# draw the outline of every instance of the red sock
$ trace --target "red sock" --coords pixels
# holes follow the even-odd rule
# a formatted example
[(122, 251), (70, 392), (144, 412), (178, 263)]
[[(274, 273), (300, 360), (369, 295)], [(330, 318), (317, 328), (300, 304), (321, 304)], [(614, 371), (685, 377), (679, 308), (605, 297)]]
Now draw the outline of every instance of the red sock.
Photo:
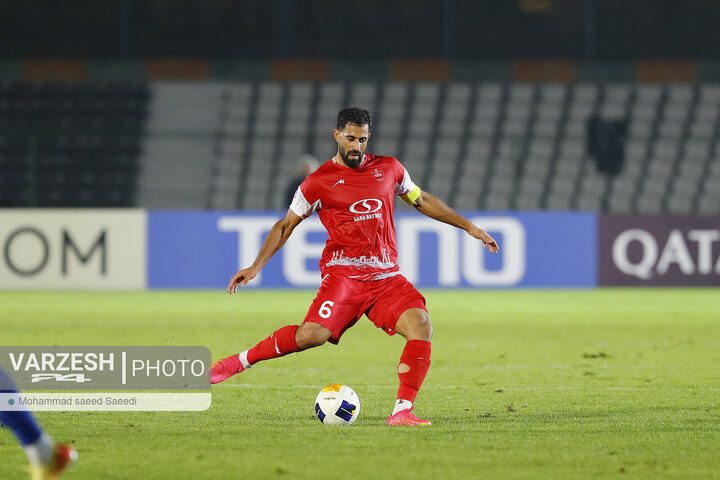
[(409, 340), (406, 345), (401, 356), (398, 372), (400, 383), (397, 398), (414, 402), (417, 394), (429, 369), (431, 352), (431, 342), (422, 340)]
[(295, 337), (298, 325), (289, 325), (279, 329), (262, 341), (248, 351), (247, 359), (250, 364), (254, 364), (259, 361), (280, 357), (290, 353), (297, 352), (301, 350), (297, 345)]

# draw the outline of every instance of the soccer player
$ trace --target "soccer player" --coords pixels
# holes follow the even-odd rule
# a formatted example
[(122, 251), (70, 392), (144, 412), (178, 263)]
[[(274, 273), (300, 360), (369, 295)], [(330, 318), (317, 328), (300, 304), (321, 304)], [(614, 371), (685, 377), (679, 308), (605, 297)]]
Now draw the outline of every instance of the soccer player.
[[(38, 424), (29, 411), (0, 411), (0, 425), (11, 429), (24, 449), (30, 463), (30, 475), (32, 480), (57, 479), (61, 472), (77, 459), (77, 452), (70, 446), (54, 443)], [(14, 383), (4, 370), (0, 369), (0, 393), (17, 393)]]
[(329, 236), (320, 261), (322, 279), (319, 291), (301, 325), (289, 325), (279, 329), (253, 348), (213, 363), (211, 375), (211, 383), (218, 383), (263, 361), (321, 345), (328, 341), (337, 344), (342, 334), (364, 314), (378, 327), (390, 335), (400, 334), (407, 340), (398, 366), (399, 386), (395, 408), (386, 423), (390, 425), (430, 425), (429, 421), (417, 418), (412, 412), (413, 403), (430, 366), (432, 327), (424, 298), (400, 272), (398, 265), (393, 210), (394, 194), (426, 216), (462, 229), (478, 240), (492, 253), (499, 253), (498, 245), (491, 236), (437, 198), (415, 185), (408, 172), (397, 159), (365, 153), (371, 133), (371, 116), (367, 110), (349, 107), (339, 112), (336, 128), (332, 133), (339, 147), (336, 155), (307, 177), (298, 188), (286, 216), (273, 226), (252, 266), (238, 271), (231, 279), (227, 291), (231, 294), (257, 276), (265, 264), (285, 243), (299, 223), (316, 211)]

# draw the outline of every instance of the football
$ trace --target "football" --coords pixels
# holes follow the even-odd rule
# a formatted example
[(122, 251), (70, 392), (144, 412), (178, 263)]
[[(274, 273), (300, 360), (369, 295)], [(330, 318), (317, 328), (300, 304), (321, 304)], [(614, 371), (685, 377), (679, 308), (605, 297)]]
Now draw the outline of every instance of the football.
[(357, 419), (360, 409), (360, 404), (358, 396), (349, 386), (340, 384), (333, 384), (325, 387), (320, 391), (316, 398), (315, 405), (315, 412), (319, 420), (326, 425), (351, 425)]

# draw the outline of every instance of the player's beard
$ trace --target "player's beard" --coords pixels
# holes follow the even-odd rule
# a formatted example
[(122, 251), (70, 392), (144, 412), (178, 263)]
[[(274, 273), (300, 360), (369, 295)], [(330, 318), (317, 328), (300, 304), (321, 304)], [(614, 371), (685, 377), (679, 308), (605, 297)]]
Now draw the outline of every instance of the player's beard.
[[(340, 152), (341, 156), (343, 160), (347, 166), (354, 169), (359, 167), (362, 162), (363, 158), (363, 153), (358, 151), (346, 151), (344, 152)], [(358, 158), (351, 158), (349, 154), (358, 154)]]

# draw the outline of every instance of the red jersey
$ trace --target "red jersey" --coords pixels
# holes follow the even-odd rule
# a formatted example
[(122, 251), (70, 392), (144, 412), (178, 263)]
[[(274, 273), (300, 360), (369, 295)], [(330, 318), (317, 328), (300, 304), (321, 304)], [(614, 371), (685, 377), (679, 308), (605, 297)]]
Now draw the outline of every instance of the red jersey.
[(306, 218), (316, 210), (329, 235), (320, 262), (321, 275), (335, 273), (359, 280), (378, 280), (399, 274), (393, 209), (394, 195), (403, 195), (413, 190), (415, 186), (406, 170), (396, 158), (372, 155), (365, 153), (363, 164), (355, 169), (338, 164), (334, 158), (323, 164), (298, 187), (290, 209), (299, 216)]

